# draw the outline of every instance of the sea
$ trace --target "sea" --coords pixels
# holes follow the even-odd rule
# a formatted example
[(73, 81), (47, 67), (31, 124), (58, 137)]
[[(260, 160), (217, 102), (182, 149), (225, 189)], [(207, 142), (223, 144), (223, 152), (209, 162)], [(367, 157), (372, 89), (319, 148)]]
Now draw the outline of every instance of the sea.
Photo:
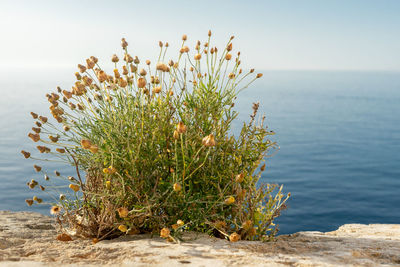
[[(259, 182), (283, 185), (283, 191), (292, 193), (286, 208), (276, 221), (280, 229), (280, 234), (288, 234), (300, 231), (331, 231), (346, 223), (400, 223), (400, 72), (348, 71), (286, 71), (270, 70), (263, 72), (264, 76), (238, 95), (236, 106), (239, 115), (233, 126), (233, 131), (239, 131), (242, 123), (249, 120), (252, 103), (260, 102), (259, 112), (266, 115), (266, 125), (277, 134), (272, 137), (281, 147), (274, 156), (266, 159), (267, 167)], [(70, 89), (74, 81), (74, 69), (64, 68), (40, 69), (2, 69), (0, 76), (0, 210), (23, 211), (34, 211), (49, 215), (49, 207), (44, 205), (28, 207), (24, 200), (32, 197), (33, 193), (25, 184), (32, 179), (43, 181), (33, 170), (33, 160), (24, 160), (20, 149), (33, 150), (34, 145), (27, 136), (33, 124), (29, 111), (48, 115), (48, 103), (44, 95), (59, 86)], [(56, 163), (43, 162), (47, 167), (65, 173), (73, 173), (71, 167)]]

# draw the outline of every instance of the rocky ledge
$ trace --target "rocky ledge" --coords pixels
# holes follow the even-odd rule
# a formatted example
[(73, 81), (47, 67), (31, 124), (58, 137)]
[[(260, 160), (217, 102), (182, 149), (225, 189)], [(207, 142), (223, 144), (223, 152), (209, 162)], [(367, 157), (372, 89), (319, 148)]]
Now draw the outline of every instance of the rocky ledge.
[(265, 243), (242, 241), (231, 243), (224, 240), (209, 237), (205, 235), (200, 235), (194, 240), (179, 244), (168, 243), (163, 239), (156, 237), (151, 238), (146, 235), (127, 236), (112, 240), (104, 240), (92, 245), (91, 240), (74, 239), (68, 242), (56, 241), (56, 232), (53, 226), (53, 219), (37, 213), (0, 211), (0, 266), (25, 266), (29, 267), (44, 266), (194, 266), (336, 266), (377, 266), (400, 265), (400, 225), (376, 224), (365, 225), (357, 224), (342, 225), (338, 230), (331, 232), (300, 232), (295, 234), (279, 236), (276, 242)]

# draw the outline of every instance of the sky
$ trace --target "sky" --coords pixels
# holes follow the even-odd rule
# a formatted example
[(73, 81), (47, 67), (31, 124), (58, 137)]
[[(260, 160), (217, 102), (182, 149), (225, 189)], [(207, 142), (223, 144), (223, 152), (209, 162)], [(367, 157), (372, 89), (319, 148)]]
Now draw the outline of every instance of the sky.
[(194, 44), (196, 40), (206, 40), (208, 29), (212, 30), (216, 46), (223, 46), (231, 35), (235, 36), (234, 47), (241, 51), (243, 66), (266, 70), (327, 70), (400, 71), (400, 0), (305, 0), (247, 1), (241, 0), (221, 1), (161, 1), (157, 0), (147, 1), (88, 1), (0, 0), (0, 68), (67, 68), (83, 62), (85, 58), (93, 55), (102, 60), (109, 60), (112, 54), (120, 52), (120, 37), (126, 37), (131, 53), (142, 58), (155, 58), (158, 52), (158, 40), (167, 41), (171, 44), (170, 58), (176, 57), (182, 34), (187, 34), (190, 44)]

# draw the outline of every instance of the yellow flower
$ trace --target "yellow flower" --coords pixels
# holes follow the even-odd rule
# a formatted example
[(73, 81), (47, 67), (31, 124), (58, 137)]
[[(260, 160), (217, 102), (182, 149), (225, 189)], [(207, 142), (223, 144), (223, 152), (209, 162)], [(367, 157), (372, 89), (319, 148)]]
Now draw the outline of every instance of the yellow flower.
[(126, 232), (128, 230), (126, 226), (125, 225), (121, 225), (117, 228), (122, 232)]
[(79, 191), (80, 187), (79, 185), (74, 184), (70, 184), (69, 187), (71, 189), (75, 192)]
[(233, 233), (229, 236), (229, 240), (232, 242), (237, 242), (240, 238), (241, 236), (238, 234), (234, 232), (235, 233)]
[(179, 220), (175, 223), (179, 226), (183, 226), (184, 225), (184, 221), (180, 220)]
[(117, 209), (118, 213), (121, 218), (124, 218), (128, 216), (129, 212), (129, 210), (125, 207), (121, 207)]
[(235, 202), (235, 198), (232, 196), (228, 197), (227, 199), (225, 199), (224, 203), (227, 205), (233, 204)]
[(111, 181), (106, 181), (106, 187), (107, 189), (111, 189)]
[(168, 238), (170, 235), (170, 230), (167, 228), (162, 228), (160, 232), (160, 236), (163, 238)]
[(108, 168), (104, 168), (103, 171), (103, 173), (108, 174), (109, 173), (109, 169)]
[(175, 183), (173, 186), (173, 190), (176, 192), (179, 192), (182, 188), (182, 187), (179, 183)]

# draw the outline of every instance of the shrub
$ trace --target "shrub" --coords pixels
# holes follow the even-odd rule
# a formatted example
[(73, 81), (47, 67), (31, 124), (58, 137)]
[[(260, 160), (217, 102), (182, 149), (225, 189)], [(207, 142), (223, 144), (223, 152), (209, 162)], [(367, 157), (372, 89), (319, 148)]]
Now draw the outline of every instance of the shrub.
[[(254, 103), (250, 121), (243, 124), (240, 134), (235, 137), (231, 131), (231, 124), (238, 114), (233, 108), (237, 94), (263, 75), (254, 73), (254, 69), (244, 72), (240, 67), (240, 51), (233, 57), (232, 36), (222, 52), (211, 46), (211, 31), (207, 40), (202, 46), (199, 40), (194, 48), (194, 56), (190, 55), (184, 34), (177, 61), (165, 61), (169, 43), (159, 43), (160, 53), (155, 65), (148, 60), (144, 63), (129, 54), (126, 40), (122, 39), (123, 56), (121, 61), (116, 54), (111, 59), (115, 66), (112, 76), (100, 67), (96, 57), (87, 58), (85, 65), (78, 65), (77, 80), (71, 91), (60, 89), (47, 95), (54, 123), (42, 116), (32, 113), (36, 126), (28, 136), (35, 142), (40, 142), (45, 145), (37, 146), (39, 152), (62, 158), (76, 169), (76, 177), (56, 175), (69, 181), (70, 196), (61, 195), (51, 209), (51, 213), (57, 215), (60, 225), (74, 229), (78, 235), (100, 239), (143, 232), (159, 233), (163, 237), (170, 239), (180, 238), (182, 230), (200, 231), (232, 240), (267, 240), (273, 237), (278, 230), (273, 221), (285, 206), (285, 202), (289, 196), (282, 193), (282, 188), (275, 185), (258, 185), (258, 181), (265, 168), (264, 159), (267, 154), (277, 148), (277, 144), (266, 138), (274, 133), (264, 126), (264, 116), (256, 124), (256, 116), (259, 105)], [(37, 187), (47, 190), (33, 179), (28, 185), (32, 189)], [(43, 201), (36, 197), (27, 201), (28, 206)], [(39, 166), (35, 165), (35, 171), (44, 173), (47, 181), (50, 176)], [(31, 157), (29, 152), (21, 151), (27, 159)]]

